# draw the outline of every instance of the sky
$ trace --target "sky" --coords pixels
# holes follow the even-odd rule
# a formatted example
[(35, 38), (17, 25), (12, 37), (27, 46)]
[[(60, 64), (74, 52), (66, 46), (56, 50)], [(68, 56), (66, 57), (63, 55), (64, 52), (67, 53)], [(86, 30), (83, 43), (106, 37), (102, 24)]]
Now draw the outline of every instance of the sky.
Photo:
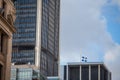
[(61, 64), (65, 64), (68, 62), (81, 62), (81, 58), (82, 56), (86, 56), (88, 58), (87, 61), (90, 62), (104, 62), (105, 64), (112, 73), (112, 76), (113, 80), (120, 80), (120, 68), (119, 70), (120, 64), (119, 60), (120, 56), (120, 36), (119, 38), (120, 32), (120, 0), (61, 0), (61, 22), (60, 27), (61, 25), (60, 34), (60, 57), (61, 61), (60, 62)]

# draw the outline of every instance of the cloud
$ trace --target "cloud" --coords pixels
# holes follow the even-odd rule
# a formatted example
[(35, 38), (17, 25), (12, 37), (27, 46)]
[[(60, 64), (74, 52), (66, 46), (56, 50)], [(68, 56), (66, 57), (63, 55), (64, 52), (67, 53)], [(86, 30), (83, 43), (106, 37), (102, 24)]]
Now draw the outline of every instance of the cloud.
[(120, 46), (119, 45), (115, 45), (117, 46), (114, 46), (114, 48), (110, 50), (107, 51), (104, 57), (105, 59), (105, 61), (111, 61), (112, 62), (117, 60), (120, 56), (119, 51), (120, 53)]
[[(120, 80), (120, 74), (119, 76), (120, 72), (120, 68), (119, 70), (120, 65), (119, 61), (120, 53), (120, 45), (115, 42), (112, 44), (114, 44), (111, 48), (107, 48), (109, 49), (105, 51), (104, 59), (105, 65), (106, 63), (112, 73), (112, 76), (113, 80)], [(106, 11), (105, 12), (109, 14), (109, 15), (113, 17), (114, 15), (113, 22), (116, 21), (119, 23), (119, 17), (120, 15), (116, 15), (120, 13), (115, 13), (113, 9), (115, 8), (111, 8), (115, 6), (116, 8), (116, 5), (119, 10), (120, 8), (120, 0), (111, 0), (111, 2), (107, 4), (107, 9), (105, 9)], [(117, 12), (119, 12), (118, 10)], [(116, 16), (118, 17), (115, 17)]]
[(116, 45), (115, 47), (114, 45), (114, 48), (110, 50), (107, 51), (104, 57), (105, 61), (105, 62), (109, 68), (112, 72), (113, 80), (120, 80), (120, 74), (119, 76), (120, 72), (120, 68), (119, 70), (120, 66), (120, 61), (119, 63), (120, 54), (120, 45)]
[[(114, 44), (111, 38), (110, 33), (109, 35), (107, 31), (106, 33), (107, 24), (106, 26), (106, 21), (105, 17), (101, 15), (101, 11), (102, 7), (105, 3), (105, 0), (74, 0), (76, 1), (70, 0), (64, 0), (63, 2), (62, 0), (61, 11), (61, 36), (61, 53), (62, 63), (63, 61), (63, 60), (67, 62), (68, 61), (64, 60), (66, 55), (68, 57), (72, 56), (75, 60), (75, 62), (78, 58), (80, 62), (80, 60), (81, 50), (84, 54), (82, 55), (88, 56), (88, 59), (93, 61), (96, 60), (98, 61), (101, 57), (101, 60), (102, 60), (101, 56), (102, 56), (104, 55), (103, 53), (107, 48), (113, 46), (111, 45), (115, 45)], [(99, 53), (101, 50), (101, 55), (100, 58), (99, 55), (100, 53)], [(71, 61), (71, 59), (69, 58), (66, 60)], [(73, 54), (76, 55), (78, 56), (73, 56)], [(96, 46), (98, 48), (95, 50)], [(74, 61), (73, 59), (72, 61)]]
[(112, 4), (116, 4), (120, 6), (120, 0), (111, 0)]
[(120, 0), (107, 0), (106, 6), (107, 5), (116, 5), (120, 7)]
[[(64, 64), (68, 62), (77, 62), (81, 61), (81, 56), (86, 56), (88, 57), (88, 61), (105, 61), (105, 62), (108, 66), (112, 72), (114, 80), (120, 80), (119, 73), (120, 75), (120, 71), (118, 70), (120, 66), (120, 65), (118, 61), (120, 56), (119, 51), (120, 53), (120, 48), (118, 44), (113, 41), (111, 36), (107, 31), (107, 20), (102, 13), (102, 9), (105, 4), (107, 4), (108, 0), (61, 0), (61, 39), (60, 51), (61, 55), (61, 64)], [(117, 0), (115, 0), (111, 2), (117, 3)]]

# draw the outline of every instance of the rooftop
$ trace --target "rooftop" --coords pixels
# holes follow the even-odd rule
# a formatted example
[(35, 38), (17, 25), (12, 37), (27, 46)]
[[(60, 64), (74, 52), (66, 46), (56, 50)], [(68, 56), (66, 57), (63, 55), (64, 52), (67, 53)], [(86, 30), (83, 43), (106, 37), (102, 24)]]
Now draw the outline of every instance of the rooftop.
[(110, 72), (108, 68), (107, 67), (104, 62), (68, 62), (67, 65), (71, 66), (74, 65), (72, 66), (77, 65), (101, 65), (107, 70)]

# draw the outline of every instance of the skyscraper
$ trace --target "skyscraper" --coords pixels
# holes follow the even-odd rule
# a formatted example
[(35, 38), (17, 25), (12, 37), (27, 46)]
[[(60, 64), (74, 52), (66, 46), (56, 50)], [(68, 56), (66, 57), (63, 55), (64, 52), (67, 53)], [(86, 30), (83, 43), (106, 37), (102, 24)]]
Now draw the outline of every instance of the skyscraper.
[(40, 70), (41, 73), (46, 76), (56, 76), (58, 75), (59, 57), (59, 28), (60, 10), (60, 0), (17, 0), (15, 1), (16, 13), (17, 16), (15, 24), (17, 31), (17, 32), (13, 37), (13, 46), (12, 59), (12, 63), (15, 63), (15, 65), (24, 65), (29, 64)]

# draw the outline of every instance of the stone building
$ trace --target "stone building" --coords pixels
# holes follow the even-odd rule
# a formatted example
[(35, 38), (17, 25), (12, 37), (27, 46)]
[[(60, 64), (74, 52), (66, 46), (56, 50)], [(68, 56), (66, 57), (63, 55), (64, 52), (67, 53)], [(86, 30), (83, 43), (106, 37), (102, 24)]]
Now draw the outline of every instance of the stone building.
[(11, 60), (12, 44), (12, 34), (16, 31), (14, 27), (14, 22), (16, 17), (15, 16), (15, 12), (16, 12), (14, 7), (13, 0), (0, 0), (0, 80), (10, 80), (10, 72), (11, 66), (10, 68), (11, 64)]

